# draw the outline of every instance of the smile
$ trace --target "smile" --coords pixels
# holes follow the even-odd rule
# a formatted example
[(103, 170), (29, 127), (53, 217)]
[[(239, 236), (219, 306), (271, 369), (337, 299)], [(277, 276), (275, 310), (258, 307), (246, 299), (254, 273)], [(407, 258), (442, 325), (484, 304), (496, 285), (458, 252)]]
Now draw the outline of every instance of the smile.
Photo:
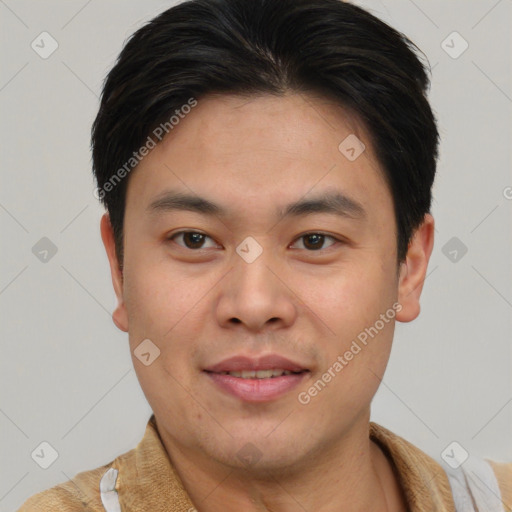
[(288, 370), (278, 369), (271, 369), (267, 370), (251, 371), (252, 370), (244, 371), (240, 371), (220, 372), (221, 375), (232, 375), (230, 376), (246, 379), (262, 379), (279, 377), (283, 375), (290, 375), (298, 372), (293, 372)]
[(206, 374), (217, 390), (228, 395), (233, 396), (246, 402), (266, 402), (276, 400), (282, 397), (298, 386), (310, 373), (306, 370), (297, 372), (279, 369), (253, 371), (249, 370), (243, 371), (221, 372), (218, 373), (206, 371)]

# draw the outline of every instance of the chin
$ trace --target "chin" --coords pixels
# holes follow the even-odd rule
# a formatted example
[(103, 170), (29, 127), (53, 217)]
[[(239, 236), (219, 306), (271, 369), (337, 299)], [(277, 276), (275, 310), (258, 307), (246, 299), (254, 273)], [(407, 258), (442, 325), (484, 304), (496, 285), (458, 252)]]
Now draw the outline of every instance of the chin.
[(278, 472), (282, 474), (292, 470), (296, 472), (301, 465), (301, 461), (307, 462), (307, 450), (304, 444), (299, 444), (301, 450), (299, 453), (297, 443), (293, 441), (296, 437), (284, 431), (278, 437), (277, 433), (269, 434), (273, 428), (265, 429), (265, 434), (256, 434), (252, 431), (243, 436), (240, 432), (235, 438), (230, 440), (225, 447), (220, 447), (218, 443), (213, 446), (205, 447), (212, 457), (224, 465), (236, 470), (245, 469), (253, 475), (259, 475), (268, 479), (269, 473)]

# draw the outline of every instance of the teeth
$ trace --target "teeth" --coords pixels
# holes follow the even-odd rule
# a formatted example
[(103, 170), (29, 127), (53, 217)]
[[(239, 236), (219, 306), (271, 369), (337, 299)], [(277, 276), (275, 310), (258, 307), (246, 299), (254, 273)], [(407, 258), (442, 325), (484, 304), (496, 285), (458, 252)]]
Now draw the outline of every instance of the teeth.
[(293, 372), (287, 370), (277, 369), (268, 369), (270, 370), (248, 371), (242, 371), (222, 372), (222, 374), (227, 374), (236, 377), (246, 379), (255, 379), (253, 378), (262, 379), (276, 377), (284, 375), (289, 375), (293, 373)]

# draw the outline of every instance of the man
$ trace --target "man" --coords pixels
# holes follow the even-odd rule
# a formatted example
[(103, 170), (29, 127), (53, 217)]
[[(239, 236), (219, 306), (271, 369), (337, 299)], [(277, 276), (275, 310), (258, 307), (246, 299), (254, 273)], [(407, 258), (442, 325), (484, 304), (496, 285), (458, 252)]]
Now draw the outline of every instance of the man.
[(30, 498), (20, 510), (152, 511), (260, 511), (371, 512), (509, 510), (512, 506), (512, 465), (474, 460), (472, 471), (448, 473), (438, 463), (412, 445), (370, 420), (370, 405), (384, 373), (391, 349), (395, 321), (408, 322), (418, 317), (420, 296), (434, 242), (434, 221), (429, 211), (438, 151), (438, 131), (426, 96), (428, 77), (409, 40), (362, 9), (336, 0), (193, 0), (169, 9), (133, 35), (107, 78), (92, 135), (93, 163), (98, 186), (96, 193), (108, 209), (100, 224), (119, 304), (113, 314), (115, 324), (128, 334), (135, 371), (154, 413), (137, 448), (96, 469)]

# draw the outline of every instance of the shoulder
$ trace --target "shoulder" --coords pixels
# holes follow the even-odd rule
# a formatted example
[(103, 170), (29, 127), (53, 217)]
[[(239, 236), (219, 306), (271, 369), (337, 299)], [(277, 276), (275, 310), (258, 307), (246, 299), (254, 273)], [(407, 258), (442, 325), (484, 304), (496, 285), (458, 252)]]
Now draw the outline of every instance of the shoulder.
[(501, 498), (506, 512), (512, 512), (512, 463), (504, 463), (491, 460), (487, 460), (494, 472), (501, 492)]
[(100, 512), (104, 512), (100, 494), (100, 483), (101, 479), (105, 473), (113, 464), (111, 463), (95, 469), (79, 473), (70, 480), (38, 493), (28, 498), (18, 510), (18, 512), (46, 512), (50, 510), (53, 512), (72, 512), (77, 511)]
[[(118, 510), (120, 500), (123, 496), (132, 506), (137, 499), (140, 506), (147, 498), (147, 481), (153, 483), (155, 474), (161, 478), (161, 487), (164, 492), (170, 492), (172, 482), (178, 482), (164, 448), (160, 440), (153, 414), (147, 423), (144, 436), (136, 447), (120, 455), (108, 463), (95, 469), (79, 473), (70, 480), (34, 495), (24, 502), (18, 512), (72, 512), (76, 511), (99, 512), (105, 512), (104, 501), (108, 510)], [(143, 506), (133, 507), (133, 510), (142, 510)], [(180, 484), (176, 483), (173, 488), (178, 488)]]
[[(399, 436), (379, 425), (370, 423), (370, 437), (378, 442), (393, 462), (397, 470), (400, 483), (410, 503), (428, 503), (432, 505), (431, 510), (454, 510), (454, 501), (462, 501), (473, 498), (484, 505), (478, 510), (486, 511), (491, 509), (485, 505), (489, 500), (493, 502), (494, 510), (502, 510), (497, 506), (501, 501), (503, 512), (512, 512), (512, 463), (506, 463), (470, 456), (469, 459), (455, 469), (449, 467), (439, 459), (434, 459), (412, 444)], [(429, 498), (423, 493), (428, 486)], [(462, 506), (461, 510), (471, 510)], [(426, 487), (422, 482), (429, 482)]]

